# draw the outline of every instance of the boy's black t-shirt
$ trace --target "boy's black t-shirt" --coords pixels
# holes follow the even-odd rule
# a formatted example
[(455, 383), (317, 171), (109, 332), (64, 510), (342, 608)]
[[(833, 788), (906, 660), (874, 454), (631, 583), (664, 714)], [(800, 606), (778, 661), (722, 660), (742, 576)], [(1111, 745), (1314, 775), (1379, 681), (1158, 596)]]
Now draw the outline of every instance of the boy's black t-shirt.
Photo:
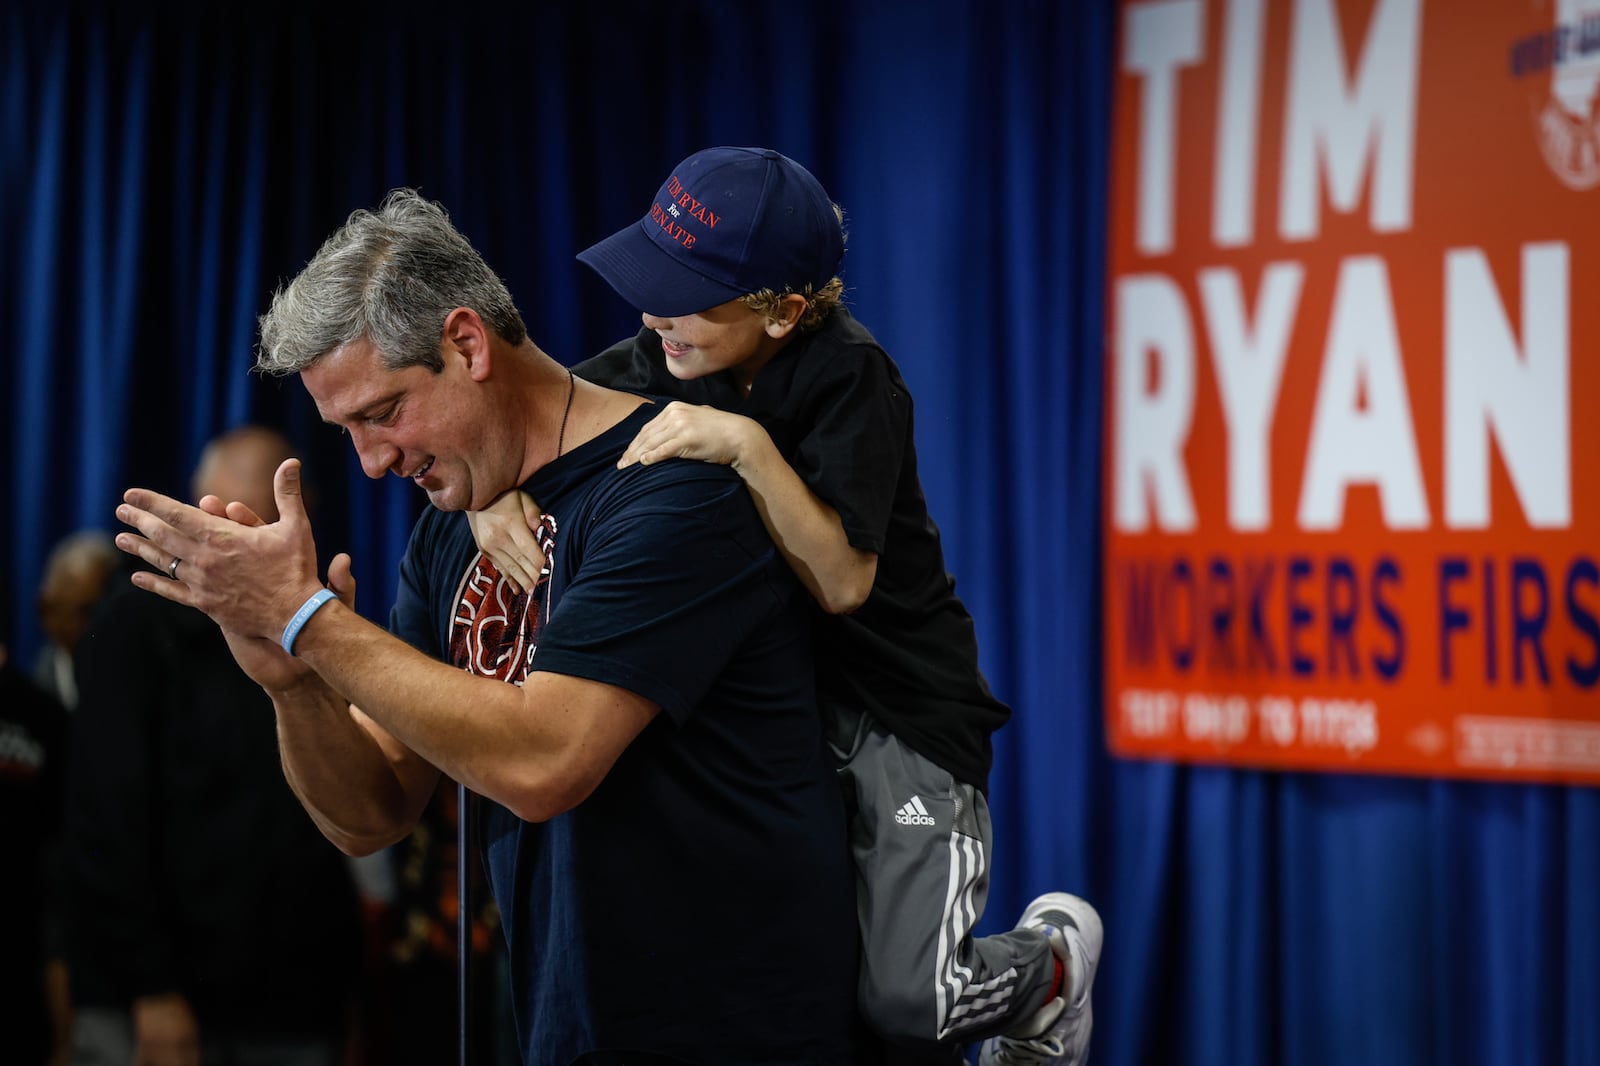
[(876, 582), (865, 604), (851, 615), (828, 615), (815, 608), (818, 682), (820, 698), (870, 713), (882, 726), (960, 780), (986, 791), (992, 756), (991, 734), (1008, 720), (1010, 709), (992, 695), (980, 670), (974, 625), (945, 566), (938, 529), (930, 517), (917, 469), (911, 396), (897, 366), (864, 326), (839, 307), (817, 331), (795, 338), (759, 371), (746, 398), (728, 371), (680, 382), (667, 369), (659, 338), (650, 328), (573, 368), (578, 375), (601, 385), (708, 405), (759, 421), (807, 486), (839, 513), (850, 544), (879, 555)]

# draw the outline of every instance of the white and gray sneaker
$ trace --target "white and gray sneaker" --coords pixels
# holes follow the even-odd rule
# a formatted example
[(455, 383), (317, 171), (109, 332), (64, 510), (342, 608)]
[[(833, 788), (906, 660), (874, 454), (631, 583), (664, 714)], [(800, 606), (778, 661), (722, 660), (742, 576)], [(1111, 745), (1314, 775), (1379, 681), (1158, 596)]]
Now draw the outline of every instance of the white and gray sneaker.
[(1103, 940), (1102, 921), (1090, 903), (1065, 892), (1043, 894), (1028, 905), (1018, 923), (1018, 928), (1039, 928), (1045, 935), (1055, 956), (1060, 960), (1064, 972), (1063, 995), (1052, 999), (1011, 1032), (985, 1040), (979, 1055), (979, 1066), (1082, 1066), (1086, 1062), (1093, 1021), (1091, 991)]

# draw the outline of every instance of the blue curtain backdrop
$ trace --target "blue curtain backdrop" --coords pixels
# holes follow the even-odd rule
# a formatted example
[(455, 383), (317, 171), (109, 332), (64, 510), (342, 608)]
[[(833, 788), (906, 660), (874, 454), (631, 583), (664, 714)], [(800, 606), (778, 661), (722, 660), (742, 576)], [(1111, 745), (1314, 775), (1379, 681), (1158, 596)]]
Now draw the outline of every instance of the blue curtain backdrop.
[(900, 362), (917, 401), (917, 437), (926, 489), (981, 642), (990, 684), (1017, 712), (998, 739), (992, 796), (998, 848), (986, 931), (1008, 926), (1032, 894), (1063, 887), (1091, 897), (1106, 918), (1107, 944), (1096, 993), (1094, 1061), (1105, 1064), (1600, 1063), (1600, 807), (1594, 790), (1251, 772), (1110, 760), (1101, 727), (1099, 526), (1105, 186), (1116, 21), (1111, 1), (980, 3), (955, 0), (794, 4), (669, 1), (488, 7), (329, 6), (315, 14), (10, 4), (0, 16), (0, 403), (10, 460), (0, 468), (0, 558), (17, 595), (18, 656), (39, 647), (29, 596), (49, 545), (75, 527), (110, 528), (120, 489), (138, 483), (180, 493), (203, 440), (243, 419), (278, 423), (297, 439), (319, 492), (319, 549), (354, 552), (365, 614), (385, 617), (397, 558), (420, 500), (409, 484), (365, 480), (344, 441), (319, 423), (299, 384), (249, 374), (255, 314), (347, 212), (407, 183), (440, 200), (511, 284), (538, 343), (569, 363), (632, 331), (637, 319), (572, 259), (575, 251), (639, 214), (670, 165), (696, 148), (717, 143), (773, 145), (809, 163), (849, 213), (848, 298)]

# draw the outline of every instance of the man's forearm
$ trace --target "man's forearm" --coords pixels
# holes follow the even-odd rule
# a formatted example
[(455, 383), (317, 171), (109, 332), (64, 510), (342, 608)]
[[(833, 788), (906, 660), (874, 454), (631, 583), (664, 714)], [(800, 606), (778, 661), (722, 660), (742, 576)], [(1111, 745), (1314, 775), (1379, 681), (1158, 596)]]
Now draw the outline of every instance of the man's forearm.
[[(441, 773), (530, 821), (541, 821), (582, 801), (659, 709), (647, 699), (620, 687), (563, 674), (535, 671), (519, 685), (473, 674), (429, 657), (336, 602), (313, 614), (296, 643), (296, 654), (320, 676), (327, 691), (343, 693), (360, 708), (347, 713), (358, 733), (309, 734), (308, 747), (297, 750), (291, 775), (318, 772), (318, 779), (297, 782), (297, 789), (340, 792), (343, 759), (351, 758), (364, 776), (360, 785), (380, 798), (373, 821), (386, 827), (395, 783), (409, 824), (424, 806)], [(328, 751), (322, 745), (360, 745), (363, 730), (388, 758), (391, 775), (386, 781), (371, 753)], [(279, 711), (280, 728), (299, 719)], [(316, 718), (331, 718), (323, 708)]]
[(348, 855), (367, 855), (402, 839), (415, 825), (436, 775), (413, 755), (409, 756), (390, 739), (381, 737), (375, 725), (321, 679), (314, 676), (290, 690), (270, 693), (275, 707), (280, 755), (287, 782), (325, 836)]

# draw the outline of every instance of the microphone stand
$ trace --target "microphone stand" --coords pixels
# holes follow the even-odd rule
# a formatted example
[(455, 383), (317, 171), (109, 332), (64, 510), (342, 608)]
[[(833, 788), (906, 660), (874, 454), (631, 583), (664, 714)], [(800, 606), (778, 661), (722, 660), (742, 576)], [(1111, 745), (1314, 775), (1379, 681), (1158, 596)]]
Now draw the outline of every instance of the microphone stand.
[(471, 977), (473, 944), (472, 939), (472, 913), (468, 855), (474, 836), (473, 797), (463, 784), (457, 783), (458, 822), (457, 865), (458, 918), (457, 923), (458, 965), (459, 1066), (471, 1066), (469, 1031), (470, 1027)]

